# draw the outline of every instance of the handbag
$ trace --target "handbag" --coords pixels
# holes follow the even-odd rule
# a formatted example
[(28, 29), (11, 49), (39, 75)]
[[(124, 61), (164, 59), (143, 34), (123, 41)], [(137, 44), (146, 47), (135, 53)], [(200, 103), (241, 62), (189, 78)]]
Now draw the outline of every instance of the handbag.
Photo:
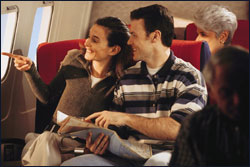
[(78, 150), (78, 153), (82, 153), (76, 148), (80, 148), (84, 147), (84, 144), (68, 136), (67, 137), (59, 135), (59, 134), (47, 131), (45, 131), (35, 139), (24, 155), (22, 159), (22, 164), (25, 166), (58, 166), (64, 161), (75, 156), (75, 150)]

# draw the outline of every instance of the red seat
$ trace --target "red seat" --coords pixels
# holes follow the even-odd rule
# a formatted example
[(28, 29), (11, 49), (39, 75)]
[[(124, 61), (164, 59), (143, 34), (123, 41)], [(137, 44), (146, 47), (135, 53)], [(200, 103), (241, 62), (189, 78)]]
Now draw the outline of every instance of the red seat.
[[(60, 66), (60, 63), (64, 58), (69, 50), (74, 49), (79, 49), (79, 42), (83, 43), (86, 41), (83, 39), (78, 39), (76, 40), (69, 40), (50, 43), (43, 43), (38, 46), (37, 51), (37, 61), (38, 71), (43, 81), (47, 84), (51, 83), (50, 82), (55, 76)], [(42, 133), (48, 124), (51, 122), (53, 114), (57, 106), (60, 97), (54, 98), (52, 103), (47, 105), (43, 104), (38, 100), (37, 99), (36, 106), (35, 127), (35, 132), (38, 133)]]
[[(72, 49), (79, 49), (79, 42), (83, 43), (86, 41), (83, 39), (77, 39), (73, 40), (68, 40), (50, 43), (43, 43), (38, 46), (37, 53), (37, 60), (38, 70), (43, 81), (47, 84), (54, 78), (59, 68), (60, 64), (60, 63), (64, 58), (68, 51)], [(171, 48), (174, 52), (176, 56), (190, 63), (199, 70), (203, 68), (206, 62), (210, 55), (207, 43), (206, 42), (196, 41), (174, 40), (173, 41)]]
[(196, 41), (178, 40), (173, 40), (171, 48), (176, 56), (188, 62), (189, 62), (195, 67), (200, 70), (201, 70), (204, 68), (205, 64), (211, 55), (207, 42), (203, 41)]
[(187, 25), (185, 29), (184, 35), (184, 39), (187, 40), (195, 40), (198, 35), (197, 32), (197, 28), (195, 24), (193, 23), (191, 23)]
[[(239, 45), (249, 50), (249, 20), (238, 20), (238, 28), (236, 30), (231, 43), (233, 45)], [(197, 36), (197, 29), (194, 23), (189, 23), (191, 24), (188, 24), (185, 30), (184, 40), (195, 40)]]
[[(74, 49), (79, 49), (79, 42), (83, 43), (86, 41), (83, 39), (76, 39), (74, 40), (68, 40), (50, 43), (43, 43), (38, 46), (37, 53), (37, 61), (38, 71), (43, 81), (47, 84), (54, 78), (60, 66), (60, 63), (64, 58), (69, 50)], [(177, 57), (181, 58), (186, 61), (190, 62), (192, 65), (198, 69), (202, 69), (210, 56), (210, 53), (207, 42), (196, 41), (174, 40), (173, 41), (171, 48), (174, 52)], [(35, 132), (41, 133), (51, 120), (56, 107), (59, 100), (59, 97), (54, 104), (46, 105), (43, 104), (37, 100), (36, 111), (36, 123)]]
[(238, 26), (237, 30), (236, 30), (232, 40), (232, 45), (239, 45), (249, 50), (249, 20), (238, 20)]
[(39, 73), (41, 77), (46, 84), (50, 83), (50, 82), (55, 76), (60, 66), (60, 63), (64, 58), (69, 50), (74, 49), (79, 49), (79, 42), (84, 43), (85, 41), (85, 39), (78, 39), (74, 40), (69, 40), (56, 42), (50, 43), (43, 43), (38, 46), (37, 53), (37, 64)]

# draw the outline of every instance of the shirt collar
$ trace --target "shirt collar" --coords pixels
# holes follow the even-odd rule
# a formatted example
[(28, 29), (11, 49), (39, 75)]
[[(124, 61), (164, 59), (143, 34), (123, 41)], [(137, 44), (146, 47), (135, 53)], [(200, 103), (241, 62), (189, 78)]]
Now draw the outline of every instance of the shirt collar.
[[(170, 70), (172, 66), (173, 65), (176, 58), (174, 55), (173, 51), (171, 49), (170, 54), (170, 56), (169, 57), (163, 66), (155, 75), (164, 76), (166, 76)], [(148, 75), (149, 74), (147, 69), (146, 64), (144, 61), (142, 61), (141, 66), (141, 73), (145, 75)]]

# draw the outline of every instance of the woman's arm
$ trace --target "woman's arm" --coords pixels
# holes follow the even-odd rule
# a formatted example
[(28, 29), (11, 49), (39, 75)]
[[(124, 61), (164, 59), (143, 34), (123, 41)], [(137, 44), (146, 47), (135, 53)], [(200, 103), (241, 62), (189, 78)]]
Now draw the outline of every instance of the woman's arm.
[(50, 100), (53, 100), (53, 96), (54, 97), (60, 96), (65, 87), (65, 80), (63, 75), (63, 71), (64, 70), (60, 69), (55, 77), (50, 83), (49, 85), (45, 84), (42, 80), (33, 62), (32, 65), (30, 69), (26, 71), (25, 70), (25, 75), (32, 90), (32, 91), (34, 94), (39, 100), (40, 101), (45, 104), (49, 103)]
[(61, 94), (64, 89), (65, 85), (65, 80), (63, 76), (63, 72), (61, 68), (56, 76), (49, 85), (46, 85), (42, 80), (34, 64), (31, 60), (30, 58), (24, 56), (12, 54), (10, 53), (2, 52), (2, 55), (8, 56), (14, 59), (14, 64), (17, 70), (22, 71), (24, 71), (24, 73), (32, 90), (35, 95), (42, 103), (47, 104), (50, 100), (55, 95)]

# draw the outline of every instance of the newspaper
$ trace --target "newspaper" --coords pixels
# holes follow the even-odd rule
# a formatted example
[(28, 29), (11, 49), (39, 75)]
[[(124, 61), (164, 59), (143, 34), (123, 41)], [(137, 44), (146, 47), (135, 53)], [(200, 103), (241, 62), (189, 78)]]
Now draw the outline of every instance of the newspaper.
[(82, 139), (86, 139), (88, 135), (88, 132), (92, 131), (92, 141), (93, 141), (98, 137), (100, 133), (104, 133), (104, 134), (109, 136), (110, 144), (109, 142), (108, 150), (114, 154), (121, 157), (131, 159), (140, 160), (144, 160), (150, 158), (152, 155), (152, 150), (151, 146), (143, 143), (138, 142), (136, 139), (131, 136), (126, 140), (127, 139), (121, 139), (115, 131), (106, 128), (102, 128), (92, 123), (84, 121), (74, 117), (67, 117), (62, 123), (62, 124), (58, 132), (59, 133), (63, 135), (66, 135), (78, 137)]

